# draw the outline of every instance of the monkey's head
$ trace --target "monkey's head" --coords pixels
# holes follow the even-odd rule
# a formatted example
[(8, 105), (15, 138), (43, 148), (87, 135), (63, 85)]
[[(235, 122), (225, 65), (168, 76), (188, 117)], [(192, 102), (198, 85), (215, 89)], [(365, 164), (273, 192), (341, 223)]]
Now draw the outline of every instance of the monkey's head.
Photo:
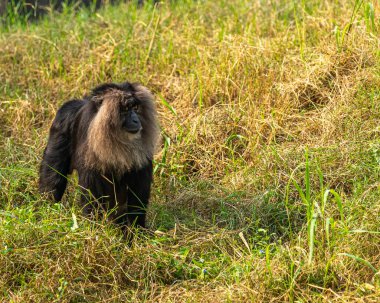
[(91, 166), (99, 169), (103, 172), (109, 170), (116, 171), (123, 171), (142, 167), (147, 161), (152, 159), (159, 133), (156, 110), (153, 97), (149, 90), (140, 84), (126, 82), (121, 84), (104, 84), (94, 89), (90, 97), (90, 102), (95, 105), (96, 113), (89, 126), (88, 135), (88, 146), (87, 163)]

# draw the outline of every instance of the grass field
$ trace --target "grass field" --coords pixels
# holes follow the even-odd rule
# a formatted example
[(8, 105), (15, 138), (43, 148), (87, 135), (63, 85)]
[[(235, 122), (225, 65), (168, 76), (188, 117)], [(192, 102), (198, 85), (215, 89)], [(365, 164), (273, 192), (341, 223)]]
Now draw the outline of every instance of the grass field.
[[(0, 31), (0, 302), (380, 302), (380, 4), (376, 1), (313, 0), (309, 1), (244, 1), (187, 1), (163, 2), (155, 9), (150, 3), (139, 9), (131, 3), (106, 6), (99, 10), (64, 8), (62, 13), (51, 12), (37, 22), (27, 22), (25, 17), (9, 14)], [(38, 167), (51, 123), (58, 107), (68, 99), (82, 96), (95, 86), (106, 81), (120, 82), (127, 80), (141, 82), (153, 91), (157, 101), (163, 137), (155, 159), (154, 185), (148, 215), (149, 231), (139, 232), (129, 246), (117, 228), (105, 219), (91, 221), (84, 217), (75, 202), (79, 195), (75, 177), (70, 179), (70, 186), (62, 204), (55, 204), (37, 192)]]

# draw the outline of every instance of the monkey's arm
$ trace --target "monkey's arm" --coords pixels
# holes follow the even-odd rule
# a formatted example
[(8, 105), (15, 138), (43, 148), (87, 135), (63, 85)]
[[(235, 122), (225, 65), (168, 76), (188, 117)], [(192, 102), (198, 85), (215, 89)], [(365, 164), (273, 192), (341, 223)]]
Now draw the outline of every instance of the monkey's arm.
[(66, 103), (59, 109), (50, 129), (49, 139), (45, 150), (40, 168), (40, 173), (39, 186), (40, 192), (48, 192), (52, 194), (55, 201), (60, 201), (66, 188), (67, 182), (67, 175), (70, 169), (71, 155), (71, 129), (77, 110), (81, 107), (83, 102), (77, 100), (73, 100)]

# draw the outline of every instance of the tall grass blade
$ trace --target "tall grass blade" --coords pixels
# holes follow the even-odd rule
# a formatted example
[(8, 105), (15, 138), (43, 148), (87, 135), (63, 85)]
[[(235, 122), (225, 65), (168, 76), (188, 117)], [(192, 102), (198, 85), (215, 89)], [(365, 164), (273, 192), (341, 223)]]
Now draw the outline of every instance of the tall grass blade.
[(366, 260), (362, 258), (351, 254), (345, 253), (341, 253), (338, 255), (346, 256), (355, 260), (358, 262), (363, 264), (370, 268), (375, 274), (379, 272), (371, 263)]

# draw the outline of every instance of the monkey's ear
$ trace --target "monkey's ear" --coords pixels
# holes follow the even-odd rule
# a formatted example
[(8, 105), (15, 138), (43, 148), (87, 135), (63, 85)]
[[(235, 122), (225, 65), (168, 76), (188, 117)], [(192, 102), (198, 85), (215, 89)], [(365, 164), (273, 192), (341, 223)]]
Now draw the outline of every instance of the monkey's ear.
[(100, 106), (102, 103), (106, 95), (112, 91), (112, 89), (117, 89), (117, 85), (116, 85), (112, 83), (105, 83), (93, 89), (90, 96), (90, 100), (94, 102), (97, 106)]
[(150, 90), (144, 86), (138, 83), (134, 83), (132, 84), (135, 91), (135, 96), (142, 101), (146, 101), (151, 102), (154, 100), (154, 97)]
[(99, 107), (100, 107), (103, 102), (104, 98), (104, 94), (99, 94), (95, 95), (91, 95), (90, 100), (95, 103), (96, 106)]

